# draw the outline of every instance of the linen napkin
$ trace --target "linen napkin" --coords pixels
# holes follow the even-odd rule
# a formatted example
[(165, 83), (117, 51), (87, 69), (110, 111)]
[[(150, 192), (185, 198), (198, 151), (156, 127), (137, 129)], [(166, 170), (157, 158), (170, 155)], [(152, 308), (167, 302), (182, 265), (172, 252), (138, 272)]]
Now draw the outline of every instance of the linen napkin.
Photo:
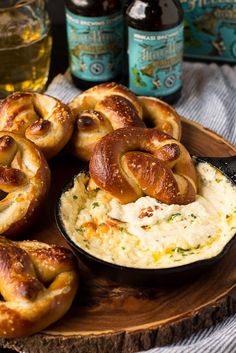
[[(206, 64), (200, 63), (184, 63), (183, 86), (182, 97), (175, 106), (179, 114), (197, 122), (221, 135), (230, 142), (236, 146), (236, 66), (232, 67), (227, 65)], [(164, 347), (160, 347), (147, 351), (150, 353), (236, 353), (236, 314), (216, 326), (202, 331), (178, 343)], [(67, 103), (75, 97), (80, 91), (63, 75), (58, 75), (49, 86), (46, 93), (58, 98)]]

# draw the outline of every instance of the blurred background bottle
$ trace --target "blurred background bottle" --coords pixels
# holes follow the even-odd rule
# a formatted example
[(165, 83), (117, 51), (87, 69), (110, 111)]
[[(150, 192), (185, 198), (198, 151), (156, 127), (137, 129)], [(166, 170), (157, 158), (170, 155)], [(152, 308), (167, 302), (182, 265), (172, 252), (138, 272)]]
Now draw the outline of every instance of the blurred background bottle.
[(182, 80), (183, 40), (183, 11), (181, 5), (178, 0), (134, 0), (127, 9), (126, 14), (126, 20), (128, 28), (128, 49), (129, 71), (129, 86), (132, 91), (139, 95), (149, 95), (158, 97), (172, 103), (178, 100), (181, 94)]
[(122, 69), (124, 38), (124, 20), (122, 14), (122, 0), (66, 0), (67, 40), (68, 38), (70, 66), (71, 73), (74, 83), (81, 88), (88, 88), (99, 83), (111, 81), (119, 81), (122, 76)]
[(123, 0), (123, 13), (125, 25), (124, 23), (124, 50), (123, 69), (123, 80), (122, 80), (125, 85), (128, 85), (128, 74), (129, 76), (128, 67), (128, 33), (127, 24), (125, 20), (126, 13), (128, 6), (134, 1), (132, 0)]
[(42, 91), (45, 87), (48, 77), (52, 43), (52, 39), (50, 35), (50, 25), (48, 15), (45, 6), (45, 0), (1, 0), (0, 3), (0, 98), (4, 98), (6, 95), (15, 91), (22, 91), (27, 90)]
[(232, 0), (233, 1), (200, 1), (200, 0), (192, 2), (187, 0), (181, 0), (182, 5), (185, 13), (185, 42), (184, 53), (187, 58), (194, 59), (199, 59), (203, 61), (220, 61), (232, 63), (236, 63), (236, 1)]

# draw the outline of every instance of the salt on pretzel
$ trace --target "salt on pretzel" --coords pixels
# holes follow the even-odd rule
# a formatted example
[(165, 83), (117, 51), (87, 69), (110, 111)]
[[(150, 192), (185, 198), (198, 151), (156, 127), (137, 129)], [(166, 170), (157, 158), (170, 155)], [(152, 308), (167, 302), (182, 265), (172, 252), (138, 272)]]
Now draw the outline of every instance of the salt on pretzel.
[(195, 200), (197, 188), (197, 180), (195, 168), (189, 154), (185, 148), (181, 143), (155, 128), (151, 129), (131, 127), (116, 130), (106, 136), (101, 140), (97, 144), (91, 159), (89, 168), (92, 181), (90, 187), (94, 184), (100, 188), (108, 192), (122, 203), (127, 203), (132, 202), (144, 195), (148, 195), (168, 204), (186, 204)]
[(76, 121), (73, 134), (70, 143), (70, 149), (72, 153), (81, 159), (86, 161), (90, 160), (92, 153), (97, 142), (104, 136), (115, 129), (127, 126), (138, 126), (143, 127), (145, 126), (140, 117), (142, 114), (142, 108), (136, 96), (129, 91), (126, 87), (113, 83), (106, 84), (101, 84), (93, 87), (84, 92), (73, 100), (69, 105), (74, 114)]
[(50, 184), (50, 172), (46, 161), (43, 155), (33, 143), (18, 135), (7, 132), (0, 132), (0, 216), (0, 233), (8, 237), (14, 237), (23, 231), (30, 224), (45, 198), (47, 194)]
[(30, 335), (45, 328), (63, 316), (69, 309), (76, 293), (78, 285), (78, 278), (76, 262), (75, 258), (70, 250), (62, 247), (49, 245), (36, 241), (23, 241), (15, 242), (7, 240), (3, 237), (0, 237), (0, 293), (2, 298), (0, 300), (0, 337), (11, 338)]
[(103, 137), (110, 132), (119, 128), (127, 127), (131, 126), (144, 127), (146, 122), (169, 134), (179, 140), (181, 136), (181, 129), (180, 118), (176, 111), (167, 104), (157, 98), (145, 97), (137, 97), (124, 86), (114, 83), (105, 83), (93, 87), (87, 90), (75, 98), (69, 105), (76, 118), (75, 129), (70, 144), (72, 152), (81, 159), (86, 160), (90, 159), (96, 143)]
[(30, 140), (36, 144), (48, 159), (49, 159), (56, 155), (67, 143), (72, 135), (73, 127), (73, 115), (68, 107), (57, 99), (44, 94), (32, 92), (17, 92), (10, 95), (0, 103), (0, 130), (16, 133)]

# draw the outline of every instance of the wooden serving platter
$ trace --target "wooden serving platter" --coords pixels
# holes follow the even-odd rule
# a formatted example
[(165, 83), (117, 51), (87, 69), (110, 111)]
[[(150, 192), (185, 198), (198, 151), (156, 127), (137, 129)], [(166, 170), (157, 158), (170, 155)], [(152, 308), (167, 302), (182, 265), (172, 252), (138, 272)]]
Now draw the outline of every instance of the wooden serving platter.
[[(63, 318), (42, 332), (29, 337), (14, 339), (0, 339), (0, 347), (10, 348), (28, 353), (49, 353), (53, 352), (62, 353), (129, 353), (169, 344), (184, 338), (197, 331), (215, 324), (236, 311), (236, 268), (235, 264), (236, 252), (236, 243), (224, 259), (216, 265), (213, 269), (188, 283), (167, 287), (161, 287), (153, 283), (153, 287), (143, 288), (122, 287), (115, 283), (101, 278), (97, 278), (82, 265), (81, 270), (81, 281), (77, 296), (71, 309)], [(81, 162), (63, 153), (50, 163), (52, 174), (52, 186), (48, 203), (41, 220), (36, 224), (29, 235), (32, 239), (36, 239), (50, 243), (54, 243), (66, 245), (57, 228), (54, 219), (54, 209), (57, 196), (64, 184), (81, 169)], [(236, 149), (221, 137), (197, 124), (183, 119), (183, 142), (192, 154), (203, 156), (228, 156), (236, 154)]]

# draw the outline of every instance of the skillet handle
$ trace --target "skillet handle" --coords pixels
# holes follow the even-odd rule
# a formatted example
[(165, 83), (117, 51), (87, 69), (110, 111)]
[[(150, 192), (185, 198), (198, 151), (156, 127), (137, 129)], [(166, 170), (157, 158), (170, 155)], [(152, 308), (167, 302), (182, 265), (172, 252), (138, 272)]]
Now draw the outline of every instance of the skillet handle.
[(227, 176), (236, 184), (236, 154), (235, 156), (227, 157), (195, 157), (194, 159), (200, 162), (207, 162), (211, 164), (221, 171)]

